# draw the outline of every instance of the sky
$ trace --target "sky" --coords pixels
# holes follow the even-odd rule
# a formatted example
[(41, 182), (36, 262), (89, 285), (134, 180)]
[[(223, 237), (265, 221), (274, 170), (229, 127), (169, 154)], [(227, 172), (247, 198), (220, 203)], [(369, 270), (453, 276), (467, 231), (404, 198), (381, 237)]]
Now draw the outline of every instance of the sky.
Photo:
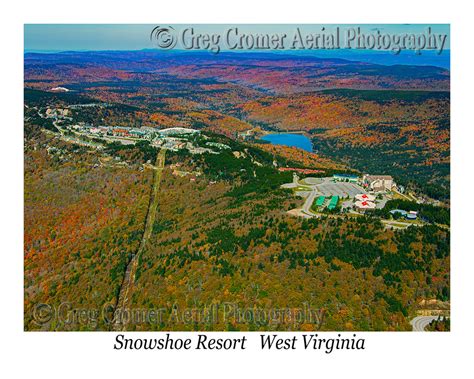
[[(95, 50), (139, 50), (155, 47), (150, 39), (150, 33), (156, 25), (138, 24), (131, 25), (123, 24), (26, 24), (24, 28), (24, 51), (72, 51)], [(428, 26), (432, 27), (434, 33), (440, 33), (449, 35), (449, 25), (435, 24), (430, 25), (422, 24), (398, 24), (368, 25), (361, 24), (360, 27), (367, 32), (372, 32), (378, 29), (383, 33), (422, 33), (426, 31)], [(280, 33), (285, 32), (292, 35), (297, 26), (304, 31), (318, 33), (323, 26), (330, 31), (335, 25), (293, 25), (287, 24), (273, 25), (269, 24), (255, 25), (237, 25), (242, 33), (252, 32), (257, 33)], [(192, 26), (200, 33), (221, 33), (233, 25), (223, 25), (219, 24), (209, 25), (190, 25), (171, 25), (177, 30)], [(446, 48), (449, 49), (449, 36), (446, 43)], [(343, 28), (349, 25), (338, 25)]]

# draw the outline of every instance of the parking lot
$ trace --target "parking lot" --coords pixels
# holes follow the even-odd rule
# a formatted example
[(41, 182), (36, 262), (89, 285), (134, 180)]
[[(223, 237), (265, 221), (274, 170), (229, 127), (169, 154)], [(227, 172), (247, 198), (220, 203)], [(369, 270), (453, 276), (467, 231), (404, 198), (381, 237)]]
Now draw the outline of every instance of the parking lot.
[(303, 178), (302, 183), (309, 185), (315, 185), (323, 183), (323, 182), (325, 178), (320, 178), (308, 177), (304, 179)]
[(366, 193), (366, 191), (360, 186), (358, 184), (346, 182), (338, 182), (326, 181), (321, 184), (315, 186), (317, 190), (321, 195), (328, 196), (338, 196), (342, 198), (350, 197), (353, 198), (356, 194)]

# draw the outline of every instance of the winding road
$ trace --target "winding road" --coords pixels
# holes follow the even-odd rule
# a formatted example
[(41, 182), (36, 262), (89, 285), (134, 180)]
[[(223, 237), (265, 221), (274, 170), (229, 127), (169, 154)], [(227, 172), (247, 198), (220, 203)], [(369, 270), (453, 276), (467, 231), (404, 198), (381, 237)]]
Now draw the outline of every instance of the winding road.
[(435, 320), (439, 317), (437, 316), (418, 316), (411, 320), (410, 323), (412, 325), (413, 331), (425, 331), (425, 329), (429, 324), (431, 321)]
[(318, 193), (317, 189), (313, 189), (308, 196), (305, 201), (302, 208), (303, 212), (310, 215), (316, 215), (311, 211), (311, 207), (314, 201), (314, 200), (319, 193)]

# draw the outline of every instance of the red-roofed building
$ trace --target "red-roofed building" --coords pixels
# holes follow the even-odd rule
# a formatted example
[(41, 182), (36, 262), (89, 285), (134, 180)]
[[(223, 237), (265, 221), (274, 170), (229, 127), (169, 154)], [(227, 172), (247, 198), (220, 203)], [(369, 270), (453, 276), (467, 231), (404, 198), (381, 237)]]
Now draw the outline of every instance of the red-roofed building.
[(114, 128), (112, 132), (114, 136), (129, 136), (129, 131), (127, 129), (121, 128)]
[(358, 194), (355, 196), (356, 200), (363, 201), (371, 201), (371, 202), (375, 201), (375, 196), (370, 194)]
[(357, 211), (362, 212), (364, 212), (368, 210), (374, 210), (376, 207), (375, 203), (374, 203), (370, 201), (359, 201), (361, 200), (354, 202), (354, 207)]

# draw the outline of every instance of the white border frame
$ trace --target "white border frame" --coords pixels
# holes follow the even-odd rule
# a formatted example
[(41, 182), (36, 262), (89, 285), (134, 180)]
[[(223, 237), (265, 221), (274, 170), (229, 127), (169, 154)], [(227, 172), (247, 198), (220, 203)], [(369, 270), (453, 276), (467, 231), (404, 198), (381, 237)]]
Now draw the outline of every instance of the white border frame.
[[(4, 376), (67, 377), (99, 376), (140, 377), (148, 374), (159, 376), (174, 374), (180, 377), (189, 377), (198, 373), (210, 377), (254, 377), (258, 375), (284, 377), (325, 375), (335, 377), (413, 377), (417, 375), (434, 378), (471, 372), (473, 308), (472, 295), (473, 286), (472, 209), (468, 199), (472, 197), (472, 88), (472, 21), (469, 7), (440, 1), (412, 1), (402, 0), (387, 2), (360, 0), (356, 2), (318, 2), (314, 1), (262, 2), (243, 0), (234, 3), (205, 1), (151, 2), (136, 0), (132, 2), (103, 2), (87, 0), (72, 3), (48, 1), (20, 1), (11, 3), (2, 24), (2, 73), (4, 77), (2, 88), (2, 206), (2, 296), (6, 301), (2, 305), (2, 326), (7, 335), (1, 344)], [(452, 91), (451, 138), (452, 230), (451, 269), (452, 332), (448, 333), (356, 333), (367, 338), (365, 351), (336, 351), (328, 355), (320, 351), (294, 351), (268, 352), (258, 349), (259, 333), (247, 333), (250, 348), (246, 351), (219, 352), (185, 351), (113, 351), (115, 333), (27, 333), (23, 332), (23, 121), (23, 23), (175, 23), (371, 23), (451, 23), (451, 75)], [(134, 337), (150, 335), (135, 332)]]

